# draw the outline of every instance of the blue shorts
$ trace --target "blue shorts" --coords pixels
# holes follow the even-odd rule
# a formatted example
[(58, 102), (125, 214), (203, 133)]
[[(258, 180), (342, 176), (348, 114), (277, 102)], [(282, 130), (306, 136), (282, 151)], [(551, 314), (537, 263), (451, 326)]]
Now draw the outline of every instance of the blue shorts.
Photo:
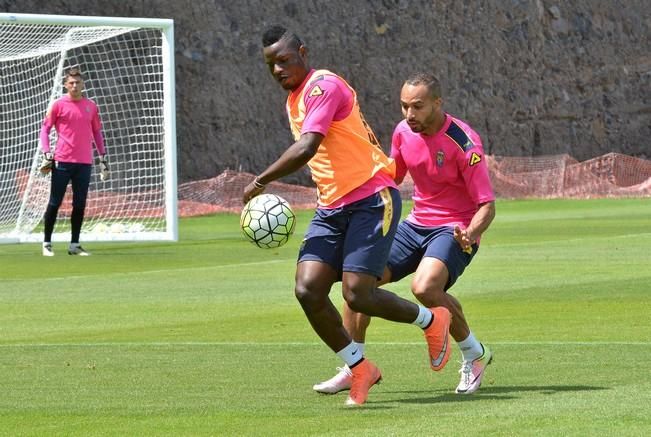
[(453, 285), (469, 264), (478, 250), (478, 244), (473, 244), (471, 253), (464, 252), (453, 236), (453, 228), (447, 226), (433, 227), (421, 227), (403, 220), (398, 227), (387, 266), (391, 271), (391, 281), (395, 282), (416, 271), (423, 257), (432, 257), (440, 260), (446, 265), (449, 275), (445, 288), (446, 291)]
[(340, 280), (343, 272), (351, 272), (366, 273), (381, 278), (386, 264), (401, 214), (401, 202), (399, 190), (392, 188), (384, 188), (380, 192), (343, 207), (331, 209), (317, 209), (304, 237), (299, 253), (298, 262), (309, 261), (320, 261), (333, 267), (337, 271)]

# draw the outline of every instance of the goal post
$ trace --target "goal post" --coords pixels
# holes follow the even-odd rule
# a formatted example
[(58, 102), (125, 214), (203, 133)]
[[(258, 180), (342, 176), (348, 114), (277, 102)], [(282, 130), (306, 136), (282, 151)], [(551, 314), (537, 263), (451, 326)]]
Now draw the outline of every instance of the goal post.
[[(42, 121), (50, 104), (64, 93), (62, 79), (66, 69), (74, 67), (81, 70), (85, 85), (84, 95), (97, 102), (101, 117), (111, 177), (105, 181), (100, 180), (97, 167), (93, 169), (81, 237), (82, 241), (178, 240), (178, 236), (173, 19), (68, 16), (0, 13), (0, 151), (0, 243), (42, 241), (42, 219), (49, 197), (50, 177), (39, 174), (40, 150), (39, 137)], [(53, 241), (68, 241), (70, 236), (71, 193), (69, 187), (60, 209), (53, 237)], [(51, 147), (57, 142), (54, 128), (50, 136)]]

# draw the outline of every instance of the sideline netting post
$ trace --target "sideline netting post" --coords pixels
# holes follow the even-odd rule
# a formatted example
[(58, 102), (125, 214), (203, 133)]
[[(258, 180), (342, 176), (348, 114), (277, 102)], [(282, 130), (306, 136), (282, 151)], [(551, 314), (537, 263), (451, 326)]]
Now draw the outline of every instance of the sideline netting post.
[[(122, 240), (174, 240), (178, 239), (173, 19), (64, 16), (0, 13), (0, 189), (0, 243), (41, 241), (40, 223), (48, 201), (50, 176), (41, 176), (38, 170), (40, 158), (39, 135), (42, 121), (51, 102), (63, 94), (62, 78), (67, 68), (78, 67), (84, 76), (85, 95), (97, 103), (101, 115), (111, 174), (107, 181), (100, 181), (97, 168), (93, 169), (81, 241)], [(71, 201), (70, 188), (60, 209), (53, 241), (69, 240)], [(50, 140), (53, 148), (57, 137), (53, 128)]]

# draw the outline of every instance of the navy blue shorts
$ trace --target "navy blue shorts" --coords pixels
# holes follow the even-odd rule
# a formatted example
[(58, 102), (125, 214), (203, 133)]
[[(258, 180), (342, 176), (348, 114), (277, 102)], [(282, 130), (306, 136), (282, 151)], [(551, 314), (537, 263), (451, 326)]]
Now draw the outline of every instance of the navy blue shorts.
[(473, 243), (471, 253), (465, 252), (454, 238), (452, 227), (445, 226), (435, 227), (421, 227), (403, 220), (398, 227), (387, 266), (391, 271), (391, 281), (395, 282), (416, 271), (423, 257), (432, 257), (440, 260), (446, 265), (449, 275), (445, 288), (446, 291), (453, 285), (469, 264), (478, 250), (478, 245)]
[(61, 204), (65, 195), (68, 183), (71, 183), (73, 195), (73, 206), (81, 209), (85, 208), (92, 171), (92, 164), (86, 164), (63, 162), (56, 161), (52, 170), (50, 195), (48, 204), (58, 208)]
[(386, 188), (375, 194), (340, 208), (330, 209), (318, 208), (307, 230), (299, 252), (298, 262), (309, 261), (320, 261), (333, 267), (338, 272), (340, 280), (342, 272), (351, 272), (366, 273), (381, 278), (386, 265), (390, 250), (401, 214), (401, 202), (399, 190), (391, 188)]

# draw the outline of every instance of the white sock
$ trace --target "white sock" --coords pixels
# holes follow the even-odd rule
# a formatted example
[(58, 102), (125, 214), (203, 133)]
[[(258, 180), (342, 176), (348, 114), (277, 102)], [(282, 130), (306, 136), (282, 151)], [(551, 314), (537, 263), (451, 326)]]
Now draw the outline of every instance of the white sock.
[(471, 361), (481, 357), (484, 352), (483, 346), (481, 344), (474, 336), (471, 331), (466, 339), (458, 343), (463, 357), (463, 360), (467, 361)]
[[(359, 350), (362, 357), (364, 356), (365, 343), (360, 343), (353, 341), (354, 344), (356, 344)], [(350, 366), (347, 364), (345, 364), (344, 366), (345, 372), (346, 370), (349, 374), (350, 372)]]
[(51, 246), (51, 242), (44, 242), (42, 243), (43, 247), (49, 247)]
[(353, 341), (349, 345), (344, 348), (336, 353), (350, 368), (362, 360), (363, 356), (359, 348), (358, 344)]
[(424, 329), (428, 327), (431, 323), (433, 319), (433, 316), (430, 310), (424, 307), (419, 305), (419, 311), (418, 315), (416, 319), (412, 324), (414, 324)]
[(70, 243), (69, 245), (69, 249), (71, 250), (75, 249), (80, 246), (80, 243), (76, 242), (78, 243)]

